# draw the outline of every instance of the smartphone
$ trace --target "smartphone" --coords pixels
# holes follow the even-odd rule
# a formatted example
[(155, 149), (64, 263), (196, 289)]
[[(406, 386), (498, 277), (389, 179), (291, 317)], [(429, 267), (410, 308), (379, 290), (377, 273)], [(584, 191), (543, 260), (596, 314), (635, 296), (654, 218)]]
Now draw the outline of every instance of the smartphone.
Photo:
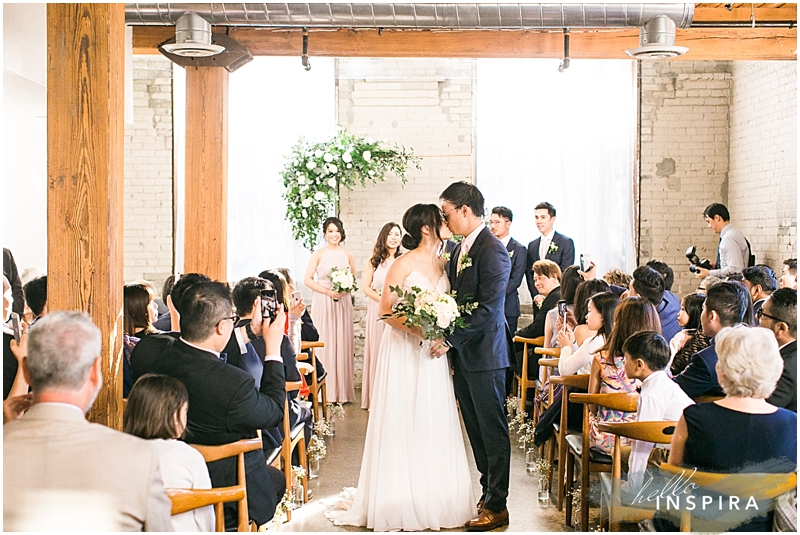
[(262, 317), (265, 321), (268, 319), (270, 323), (277, 317), (277, 302), (276, 291), (274, 289), (269, 289), (261, 290), (260, 294), (261, 300), (261, 309)]
[(11, 317), (14, 340), (19, 344), (21, 339), (21, 334), (22, 334), (21, 330), (20, 317), (18, 313), (11, 313)]
[(293, 292), (292, 291), (291, 297), (293, 305), (298, 305), (301, 301), (302, 303), (302, 292), (298, 290)]
[(558, 315), (562, 317), (563, 321), (566, 322), (567, 310), (566, 301), (564, 300), (559, 300), (557, 303)]
[(585, 253), (580, 255), (580, 271), (586, 272), (591, 269), (591, 255)]

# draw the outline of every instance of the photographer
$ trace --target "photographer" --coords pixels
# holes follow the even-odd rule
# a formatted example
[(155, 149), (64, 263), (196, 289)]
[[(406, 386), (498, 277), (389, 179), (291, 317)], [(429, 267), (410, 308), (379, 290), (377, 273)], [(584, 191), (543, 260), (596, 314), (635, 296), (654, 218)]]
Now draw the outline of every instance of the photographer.
[[(722, 203), (713, 203), (705, 209), (703, 216), (706, 222), (711, 229), (720, 236), (716, 262), (712, 266), (712, 270), (704, 267), (698, 267), (693, 270), (700, 279), (711, 275), (722, 278), (735, 273), (741, 273), (750, 263), (750, 249), (749, 244), (743, 234), (730, 223), (730, 215), (728, 210)], [(703, 260), (710, 263), (710, 259), (704, 258)]]

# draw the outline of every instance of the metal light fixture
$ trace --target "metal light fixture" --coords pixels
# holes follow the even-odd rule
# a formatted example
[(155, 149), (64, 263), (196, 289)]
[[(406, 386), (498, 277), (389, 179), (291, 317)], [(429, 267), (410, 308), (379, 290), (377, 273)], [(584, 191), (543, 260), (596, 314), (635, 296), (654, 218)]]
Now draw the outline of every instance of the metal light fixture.
[(163, 49), (176, 56), (197, 58), (213, 56), (223, 52), (225, 47), (211, 43), (211, 25), (205, 19), (193, 12), (187, 12), (180, 17), (176, 23), (176, 30), (175, 43), (164, 44)]
[(629, 56), (638, 59), (664, 59), (671, 58), (685, 54), (689, 49), (685, 47), (675, 45), (676, 31), (676, 25), (674, 21), (665, 15), (659, 15), (645, 23), (640, 29), (640, 46), (626, 51)]

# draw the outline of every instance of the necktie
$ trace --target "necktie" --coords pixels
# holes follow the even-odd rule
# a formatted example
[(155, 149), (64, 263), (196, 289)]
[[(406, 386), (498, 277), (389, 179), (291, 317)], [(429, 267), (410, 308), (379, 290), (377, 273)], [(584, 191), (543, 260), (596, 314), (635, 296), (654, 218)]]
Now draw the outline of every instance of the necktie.
[(227, 353), (223, 353), (220, 353), (219, 360), (220, 360), (225, 363), (227, 363)]
[(547, 237), (543, 236), (541, 239), (540, 246), (540, 260), (542, 260), (546, 259), (547, 251), (549, 245), (549, 241)]
[(715, 267), (720, 270), (721, 266), (720, 261), (721, 261), (720, 252), (721, 241), (721, 237), (720, 237), (718, 245), (718, 249), (716, 258), (716, 262)]

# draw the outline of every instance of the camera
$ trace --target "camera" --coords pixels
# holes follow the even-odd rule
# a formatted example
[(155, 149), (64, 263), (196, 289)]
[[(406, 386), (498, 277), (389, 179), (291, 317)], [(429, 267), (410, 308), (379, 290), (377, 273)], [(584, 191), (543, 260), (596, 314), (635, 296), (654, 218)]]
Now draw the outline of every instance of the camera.
[(686, 251), (685, 255), (691, 264), (688, 269), (693, 273), (699, 272), (699, 268), (702, 268), (710, 270), (712, 267), (710, 263), (706, 260), (702, 260), (696, 255), (696, 246), (690, 246)]
[(270, 324), (277, 316), (277, 295), (273, 285), (267, 281), (267, 288), (260, 291), (261, 303), (261, 313), (264, 320), (268, 319)]

